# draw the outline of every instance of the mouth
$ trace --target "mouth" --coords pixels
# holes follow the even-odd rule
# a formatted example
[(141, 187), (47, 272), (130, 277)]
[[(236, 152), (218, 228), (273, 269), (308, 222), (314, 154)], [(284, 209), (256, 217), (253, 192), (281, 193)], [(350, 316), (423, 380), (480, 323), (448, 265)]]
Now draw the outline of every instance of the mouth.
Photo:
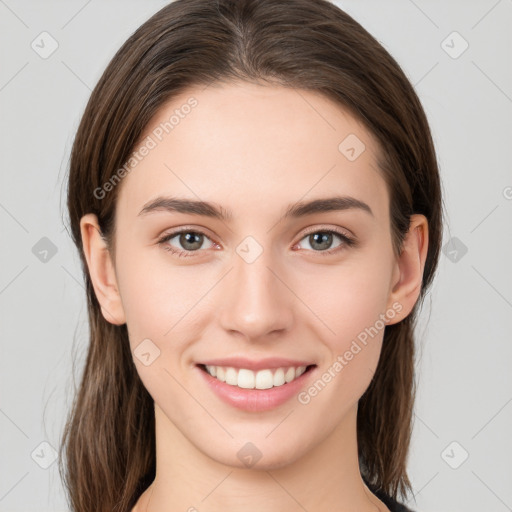
[(255, 371), (245, 368), (237, 368), (230, 366), (223, 366), (200, 364), (195, 365), (213, 378), (228, 385), (244, 389), (267, 390), (273, 388), (285, 387), (303, 375), (313, 370), (318, 365), (312, 364), (305, 366), (286, 366), (275, 368), (265, 368)]

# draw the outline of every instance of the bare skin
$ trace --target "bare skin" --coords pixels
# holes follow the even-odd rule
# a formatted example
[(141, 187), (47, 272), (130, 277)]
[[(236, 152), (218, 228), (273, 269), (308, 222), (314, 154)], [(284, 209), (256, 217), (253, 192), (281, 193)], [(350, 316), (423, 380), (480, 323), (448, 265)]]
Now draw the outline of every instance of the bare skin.
[[(127, 323), (132, 351), (147, 338), (161, 353), (148, 367), (134, 356), (137, 371), (155, 402), (157, 475), (151, 487), (141, 496), (132, 512), (222, 511), (241, 510), (249, 512), (389, 511), (365, 486), (358, 466), (356, 424), (358, 401), (367, 388), (378, 363), (384, 331), (383, 327), (306, 405), (295, 397), (272, 410), (257, 413), (240, 410), (222, 401), (206, 385), (195, 364), (210, 358), (243, 356), (255, 360), (274, 356), (311, 361), (315, 365), (315, 380), (331, 368), (339, 355), (344, 355), (358, 335), (384, 315), (388, 326), (408, 316), (419, 296), (428, 243), (427, 220), (421, 215), (414, 215), (400, 257), (394, 254), (391, 239), (388, 191), (376, 163), (377, 145), (367, 130), (341, 107), (313, 92), (242, 83), (192, 88), (163, 107), (147, 127), (145, 138), (193, 95), (198, 103), (124, 178), (119, 186), (115, 255), (110, 255), (101, 237), (95, 215), (85, 215), (81, 222), (84, 249), (96, 293), (106, 320), (117, 325)], [(162, 210), (139, 216), (144, 206), (159, 195), (213, 202), (233, 212), (232, 220)], [(281, 218), (290, 204), (335, 196), (350, 196), (369, 205), (371, 213), (361, 208), (313, 213), (299, 218)], [(198, 250), (183, 245), (179, 235), (160, 245), (157, 240), (181, 227), (205, 235)], [(365, 144), (365, 150), (352, 162), (337, 147), (351, 133)], [(352, 247), (335, 234), (325, 249), (313, 245), (311, 234), (333, 229), (356, 240)], [(263, 251), (249, 264), (235, 250), (250, 235)], [(255, 465), (248, 468), (236, 454), (249, 441), (263, 454)], [(190, 254), (184, 258), (164, 249), (164, 245)], [(311, 373), (305, 389), (314, 383)]]

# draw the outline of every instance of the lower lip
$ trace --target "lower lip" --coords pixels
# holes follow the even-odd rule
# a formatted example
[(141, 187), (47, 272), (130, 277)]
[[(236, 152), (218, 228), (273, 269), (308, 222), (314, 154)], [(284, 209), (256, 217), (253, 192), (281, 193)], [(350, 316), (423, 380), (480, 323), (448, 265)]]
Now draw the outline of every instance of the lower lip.
[(262, 390), (256, 389), (245, 389), (230, 385), (215, 378), (198, 366), (195, 366), (206, 381), (212, 391), (223, 401), (236, 408), (252, 412), (260, 412), (270, 410), (283, 404), (298, 394), (311, 374), (315, 371), (316, 367), (312, 367), (307, 371), (293, 381), (280, 386)]

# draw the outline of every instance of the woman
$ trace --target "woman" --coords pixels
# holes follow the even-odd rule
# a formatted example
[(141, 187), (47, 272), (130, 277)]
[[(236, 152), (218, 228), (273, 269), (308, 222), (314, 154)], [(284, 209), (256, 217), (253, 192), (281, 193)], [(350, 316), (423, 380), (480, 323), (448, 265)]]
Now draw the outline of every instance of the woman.
[(90, 97), (73, 145), (69, 172), (68, 205), (73, 239), (79, 251), (86, 281), (90, 328), (90, 346), (82, 379), (62, 440), (61, 470), (74, 511), (308, 510), (406, 511), (398, 500), (412, 490), (406, 471), (414, 398), (414, 326), (416, 311), (436, 272), (442, 229), (440, 178), (428, 123), (418, 98), (398, 64), (371, 35), (339, 8), (324, 0), (176, 0), (143, 24), (116, 53)]

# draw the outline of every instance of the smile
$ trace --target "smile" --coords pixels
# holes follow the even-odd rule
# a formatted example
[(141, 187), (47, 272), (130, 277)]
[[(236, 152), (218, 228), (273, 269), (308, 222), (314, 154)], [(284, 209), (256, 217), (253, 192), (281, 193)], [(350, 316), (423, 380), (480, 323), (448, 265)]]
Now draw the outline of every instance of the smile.
[(244, 368), (238, 368), (208, 365), (201, 365), (199, 366), (211, 376), (224, 383), (244, 389), (258, 389), (262, 390), (285, 385), (293, 381), (315, 365), (292, 367), (283, 367), (271, 369), (263, 369), (256, 371)]
[(287, 357), (277, 356), (256, 359), (237, 355), (229, 357), (223, 357), (195, 362), (195, 368), (200, 378), (219, 399), (233, 407), (250, 412), (260, 412), (269, 411), (286, 403), (299, 393), (304, 386), (314, 378), (319, 369), (317, 364), (306, 358), (292, 359)]

